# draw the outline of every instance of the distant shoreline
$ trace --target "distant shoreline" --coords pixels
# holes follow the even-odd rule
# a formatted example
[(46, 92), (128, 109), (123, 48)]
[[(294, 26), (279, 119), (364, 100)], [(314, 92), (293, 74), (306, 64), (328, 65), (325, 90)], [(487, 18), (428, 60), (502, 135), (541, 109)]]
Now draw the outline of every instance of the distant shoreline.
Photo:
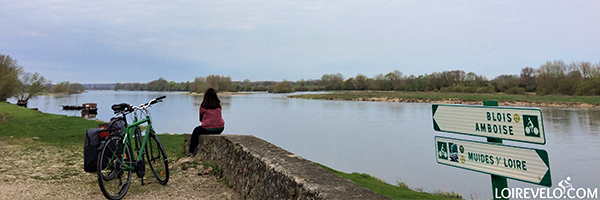
[[(251, 95), (251, 93), (247, 93), (233, 92), (218, 92), (217, 95), (220, 96), (225, 96), (242, 95)], [(183, 95), (198, 96), (202, 96), (205, 94), (201, 93), (193, 92), (190, 92), (186, 93), (179, 93)]]
[(598, 103), (578, 102), (579, 101), (585, 101), (591, 98), (596, 98), (596, 101), (600, 101), (600, 97), (580, 97), (586, 99), (582, 100), (577, 97), (561, 96), (557, 97), (549, 96), (539, 96), (535, 97), (526, 95), (499, 95), (459, 93), (446, 94), (442, 94), (422, 92), (400, 92), (358, 91), (344, 92), (324, 94), (316, 94), (292, 95), (287, 97), (294, 98), (328, 100), (366, 101), (391, 102), (422, 103), (459, 104), (476, 105), (483, 105), (483, 100), (497, 100), (499, 106), (526, 107), (564, 107), (569, 108), (573, 107), (582, 108), (599, 108), (600, 106)]

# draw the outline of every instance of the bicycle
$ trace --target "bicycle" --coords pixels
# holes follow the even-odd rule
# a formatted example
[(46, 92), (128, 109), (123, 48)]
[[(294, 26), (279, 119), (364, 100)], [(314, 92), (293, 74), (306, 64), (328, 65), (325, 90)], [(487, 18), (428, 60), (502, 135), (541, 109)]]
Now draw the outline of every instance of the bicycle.
[[(154, 104), (160, 102), (167, 96), (161, 96), (138, 106), (133, 106), (126, 103), (116, 104), (111, 107), (116, 115), (121, 114), (124, 121), (127, 115), (133, 113), (134, 115), (132, 123), (127, 125), (122, 133), (111, 133), (108, 140), (101, 146), (101, 150), (98, 156), (98, 182), (103, 195), (108, 199), (120, 199), (125, 196), (131, 183), (131, 175), (134, 171), (140, 179), (143, 186), (151, 183), (144, 183), (144, 178), (146, 167), (145, 163), (147, 162), (157, 181), (162, 185), (166, 185), (169, 179), (168, 159), (163, 146), (153, 129), (148, 108)], [(142, 133), (140, 125), (147, 123), (146, 131)], [(138, 112), (141, 118), (144, 115), (143, 119), (138, 120)], [(135, 151), (131, 148), (133, 142)]]

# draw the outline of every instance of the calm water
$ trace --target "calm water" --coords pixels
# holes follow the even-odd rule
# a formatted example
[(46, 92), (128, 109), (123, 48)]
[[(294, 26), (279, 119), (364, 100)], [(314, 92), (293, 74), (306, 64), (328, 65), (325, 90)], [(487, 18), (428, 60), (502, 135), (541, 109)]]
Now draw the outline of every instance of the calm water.
[[(344, 172), (358, 172), (370, 174), (393, 184), (398, 180), (406, 183), (412, 188), (421, 188), (425, 191), (443, 190), (460, 192), (466, 199), (475, 198), (489, 199), (492, 195), (490, 176), (471, 171), (441, 165), (436, 163), (434, 140), (435, 135), (481, 141), (486, 139), (454, 134), (435, 132), (432, 127), (431, 104), (374, 102), (334, 101), (291, 99), (283, 95), (258, 93), (253, 95), (233, 96), (221, 96), (224, 118), (226, 122), (225, 134), (234, 134), (254, 135), (310, 160), (315, 161)], [(553, 185), (553, 189), (557, 187), (558, 182), (570, 176), (574, 188), (600, 188), (600, 108), (542, 108), (547, 144), (539, 145), (505, 141), (505, 144), (545, 149), (549, 155)], [(113, 116), (110, 105), (123, 102), (138, 105), (163, 94), (168, 96), (164, 102), (150, 108), (157, 133), (190, 133), (198, 124), (198, 107), (203, 97), (182, 95), (178, 93), (152, 92), (136, 92), (92, 91), (80, 95), (49, 96), (39, 97), (30, 101), (29, 107), (35, 107), (44, 112), (76, 116), (81, 116), (81, 111), (62, 111), (60, 105), (78, 104), (92, 102), (98, 103), (99, 113), (95, 118), (107, 121)], [(509, 188), (521, 187), (538, 188), (536, 185), (509, 180)]]

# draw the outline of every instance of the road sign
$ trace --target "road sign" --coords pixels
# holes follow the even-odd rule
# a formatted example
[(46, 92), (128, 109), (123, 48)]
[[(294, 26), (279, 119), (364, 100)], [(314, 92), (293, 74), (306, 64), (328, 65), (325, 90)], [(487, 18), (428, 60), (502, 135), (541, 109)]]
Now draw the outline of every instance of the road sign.
[(432, 107), (433, 125), (435, 130), (438, 131), (463, 134), (512, 140), (540, 144), (546, 144), (544, 129), (541, 110), (534, 108), (516, 108), (508, 107), (486, 106), (447, 105), (441, 104), (434, 104)]
[(552, 185), (549, 164), (548, 155), (546, 151), (537, 149), (509, 146), (498, 144), (470, 141), (436, 136), (435, 139), (437, 163), (446, 165), (496, 175), (549, 187)]

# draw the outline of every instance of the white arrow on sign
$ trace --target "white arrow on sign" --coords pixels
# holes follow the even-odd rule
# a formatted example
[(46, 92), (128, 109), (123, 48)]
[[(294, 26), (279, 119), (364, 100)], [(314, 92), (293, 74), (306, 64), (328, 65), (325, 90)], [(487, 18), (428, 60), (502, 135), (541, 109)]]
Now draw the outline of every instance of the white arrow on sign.
[(546, 144), (544, 129), (541, 110), (533, 108), (519, 108), (488, 106), (474, 106), (458, 105), (434, 104), (432, 107), (432, 113), (434, 130), (438, 131), (463, 134), (504, 139), (518, 141), (540, 144)]
[(546, 151), (537, 149), (509, 146), (499, 144), (470, 141), (436, 136), (435, 138), (437, 163), (490, 174), (550, 187), (552, 185), (550, 172), (548, 155)]

